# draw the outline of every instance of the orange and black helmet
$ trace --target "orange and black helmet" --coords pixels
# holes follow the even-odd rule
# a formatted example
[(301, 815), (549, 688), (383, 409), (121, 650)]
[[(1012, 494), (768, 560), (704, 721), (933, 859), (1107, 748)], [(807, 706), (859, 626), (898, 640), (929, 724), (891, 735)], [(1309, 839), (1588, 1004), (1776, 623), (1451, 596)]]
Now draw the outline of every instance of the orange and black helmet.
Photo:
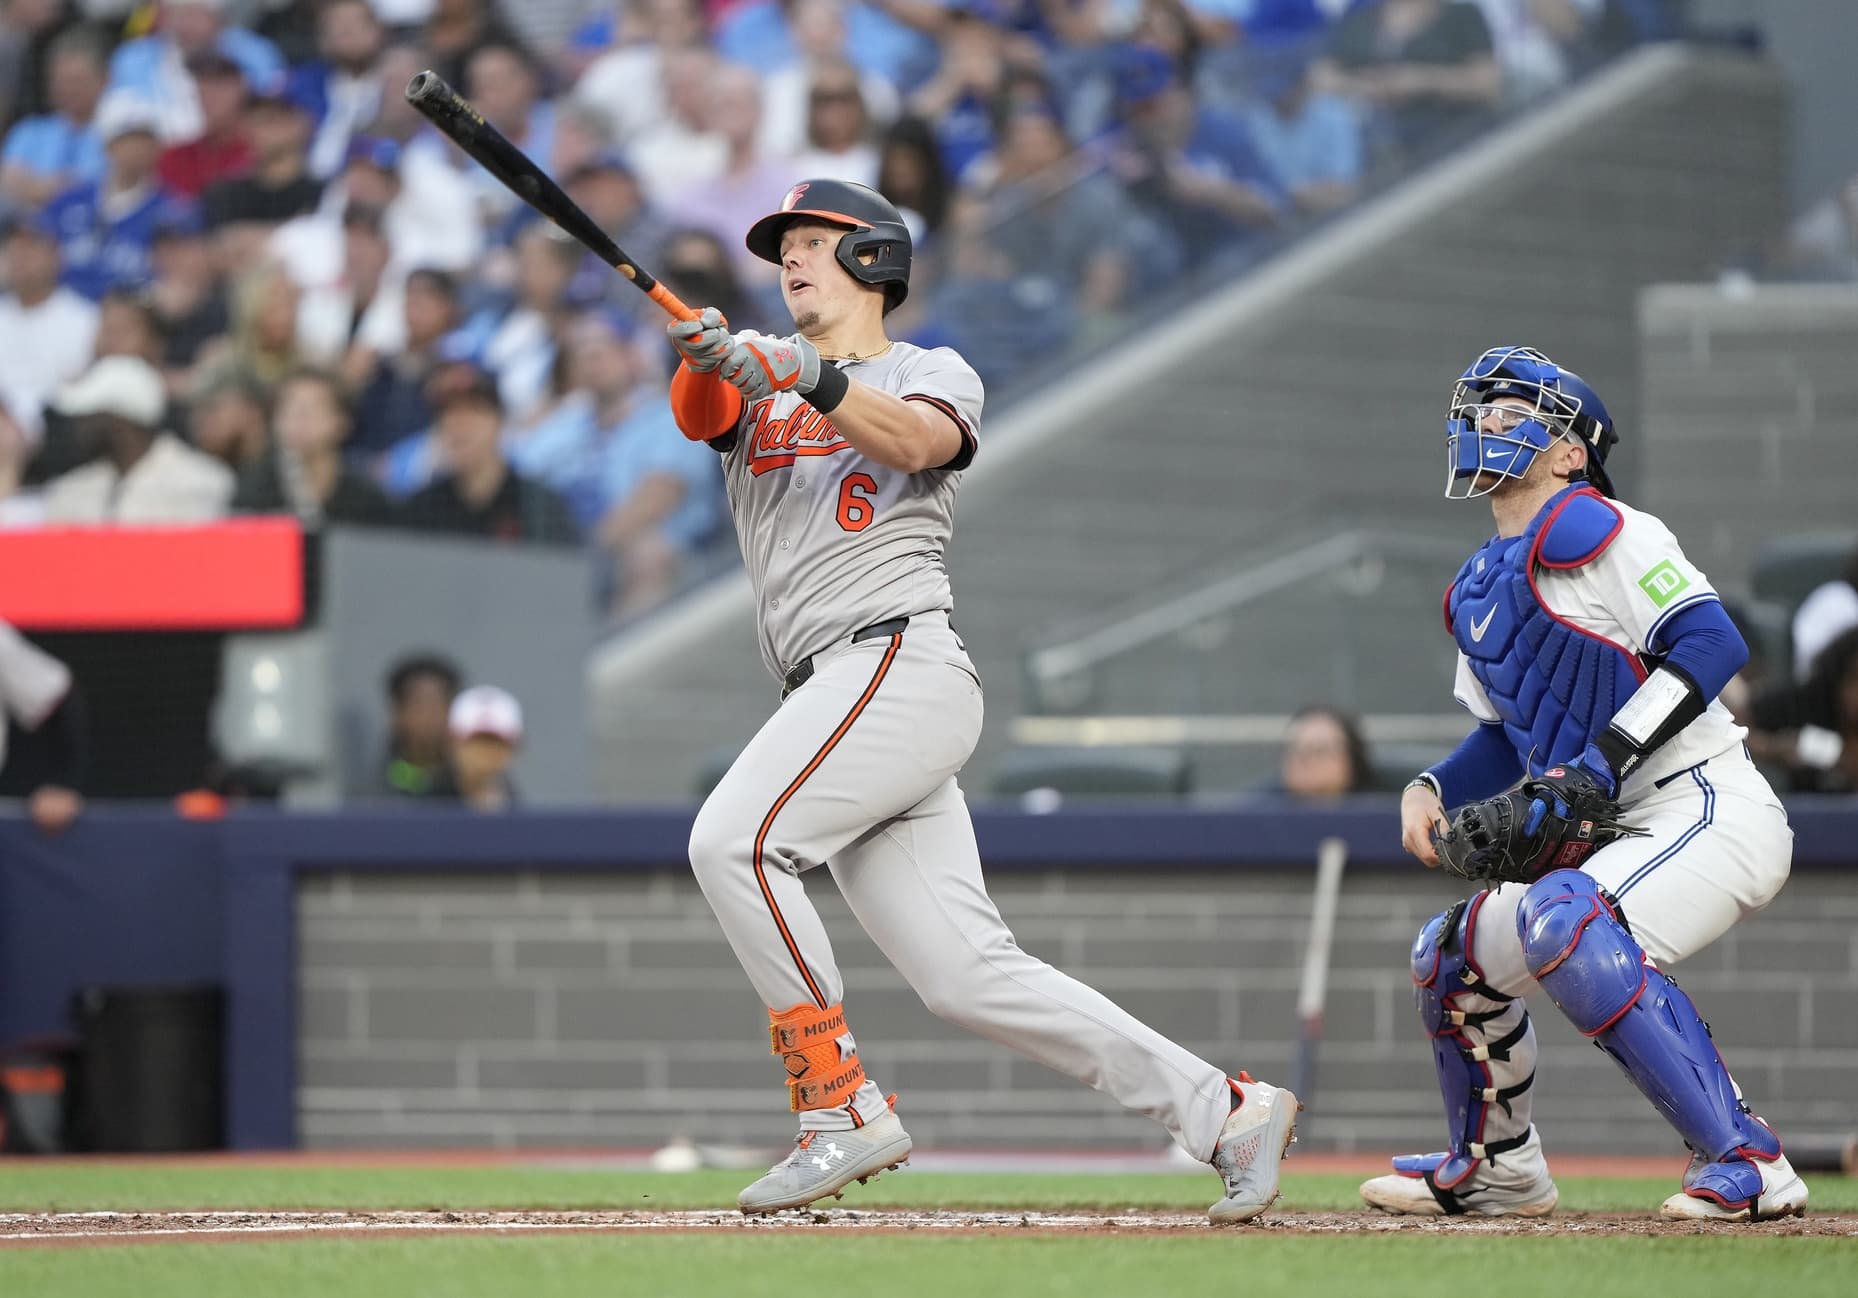
[(842, 227), (855, 232), (838, 243), (836, 258), (856, 280), (884, 288), (887, 310), (893, 309), (907, 297), (912, 254), (911, 237), (897, 208), (873, 188), (853, 182), (819, 179), (800, 182), (787, 191), (779, 210), (754, 223), (746, 237), (746, 246), (757, 258), (780, 265), (780, 240), (787, 226), (800, 219), (811, 219)]

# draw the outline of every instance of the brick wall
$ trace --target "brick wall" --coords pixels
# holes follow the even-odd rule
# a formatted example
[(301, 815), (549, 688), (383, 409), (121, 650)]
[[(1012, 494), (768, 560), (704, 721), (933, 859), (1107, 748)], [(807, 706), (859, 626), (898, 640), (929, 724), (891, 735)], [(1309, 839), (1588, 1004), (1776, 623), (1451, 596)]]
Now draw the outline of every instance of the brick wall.
[[(327, 873), (307, 876), (300, 893), (300, 1112), (303, 1143), (310, 1147), (459, 1145), (655, 1145), (677, 1130), (707, 1141), (780, 1144), (791, 1132), (778, 1065), (766, 1052), (765, 1016), (688, 874), (553, 872), (441, 874)], [(1089, 981), (1134, 1012), (1219, 1064), (1282, 1080), (1295, 1039), (1294, 990), (1308, 907), (1308, 872), (1129, 873), (1001, 872), (992, 891), (1024, 946)], [(1771, 908), (1677, 971), (1702, 1008), (1747, 1092), (1784, 1134), (1824, 1133), (1854, 1126), (1853, 1083), (1858, 1076), (1858, 888), (1830, 873), (1800, 875)], [(1071, 1081), (933, 1019), (862, 934), (822, 873), (810, 883), (846, 973), (848, 1015), (875, 1079), (900, 1093), (912, 1132), (923, 1146), (1161, 1146), (1160, 1130)], [(1442, 1128), (1427, 1050), (1415, 1026), (1406, 961), (1412, 934), (1454, 895), (1436, 876), (1358, 873), (1342, 897), (1317, 1105), (1305, 1129), (1313, 1148), (1437, 1148)], [(1551, 1149), (1650, 1152), (1675, 1148), (1674, 1139), (1608, 1060), (1539, 999), (1534, 1010), (1544, 1048), (1537, 1111)]]

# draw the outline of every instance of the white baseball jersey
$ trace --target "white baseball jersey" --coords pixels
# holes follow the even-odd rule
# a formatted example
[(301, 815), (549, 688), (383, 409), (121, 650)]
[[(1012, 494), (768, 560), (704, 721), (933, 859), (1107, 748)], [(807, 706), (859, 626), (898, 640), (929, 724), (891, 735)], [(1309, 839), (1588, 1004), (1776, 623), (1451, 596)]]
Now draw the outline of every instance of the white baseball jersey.
[[(1672, 533), (1659, 519), (1615, 500), (1608, 503), (1625, 518), (1619, 534), (1597, 557), (1575, 569), (1537, 568), (1536, 585), (1543, 603), (1557, 618), (1642, 658), (1652, 654), (1661, 629), (1673, 615), (1702, 601), (1720, 598), (1706, 576), (1686, 559)], [(1661, 779), (1739, 746), (1746, 734), (1720, 700), (1712, 700), (1704, 712), (1658, 750), (1624, 782), (1621, 801), (1629, 806)], [(1482, 721), (1496, 722), (1500, 716), (1471, 670), (1467, 657), (1460, 651), (1454, 685), (1455, 698)]]
[(757, 595), (760, 646), (764, 660), (778, 678), (803, 659), (856, 630), (891, 618), (951, 608), (952, 597), (943, 555), (951, 532), (960, 469), (972, 459), (983, 406), (983, 385), (973, 369), (951, 348), (926, 350), (899, 341), (872, 359), (839, 363), (848, 377), (905, 398), (930, 403), (957, 422), (964, 439), (963, 450), (946, 470), (908, 474), (868, 460), (850, 446), (827, 417), (790, 391), (747, 405), (738, 423), (736, 443), (724, 458), (727, 489), (748, 573)]

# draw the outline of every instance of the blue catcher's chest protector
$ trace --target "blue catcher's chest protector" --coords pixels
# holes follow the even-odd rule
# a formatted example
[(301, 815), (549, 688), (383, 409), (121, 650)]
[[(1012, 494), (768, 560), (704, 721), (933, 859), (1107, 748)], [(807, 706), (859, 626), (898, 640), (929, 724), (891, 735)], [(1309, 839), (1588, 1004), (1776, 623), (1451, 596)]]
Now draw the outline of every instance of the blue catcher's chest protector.
[(1575, 758), (1608, 724), (1645, 675), (1642, 664), (1626, 649), (1561, 621), (1543, 605), (1535, 585), (1536, 568), (1575, 569), (1595, 559), (1623, 527), (1624, 518), (1598, 491), (1578, 483), (1553, 496), (1521, 536), (1492, 538), (1465, 565), (1446, 594), (1446, 623), (1532, 776)]

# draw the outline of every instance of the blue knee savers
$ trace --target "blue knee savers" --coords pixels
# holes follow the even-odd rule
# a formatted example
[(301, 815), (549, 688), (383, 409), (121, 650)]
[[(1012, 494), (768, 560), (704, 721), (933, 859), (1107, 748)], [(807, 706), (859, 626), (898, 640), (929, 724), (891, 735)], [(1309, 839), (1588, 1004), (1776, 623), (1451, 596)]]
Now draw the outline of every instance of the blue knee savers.
[[(1545, 875), (1529, 888), (1516, 915), (1527, 968), (1553, 1002), (1586, 1035), (1607, 1051), (1694, 1150), (1716, 1164), (1771, 1159), (1781, 1152), (1777, 1137), (1744, 1110), (1720, 1055), (1689, 997), (1666, 975), (1649, 964), (1614, 903), (1590, 875), (1565, 868)], [(1759, 1190), (1759, 1171), (1750, 1165), (1747, 1169)]]
[[(1477, 914), (1487, 894), (1480, 894), (1429, 920), (1416, 939), (1411, 956), (1416, 1006), (1431, 1041), (1447, 1118), (1451, 1150), (1443, 1157), (1428, 1155), (1394, 1159), (1396, 1170), (1424, 1176), (1440, 1191), (1449, 1190), (1469, 1176), (1481, 1160), (1492, 1160), (1527, 1143), (1529, 1128), (1525, 1117), (1518, 1133), (1487, 1140), (1487, 1126), (1494, 1118), (1499, 1132), (1513, 1123), (1512, 1102), (1533, 1084), (1532, 1057), (1525, 1052), (1513, 1063), (1510, 1054), (1529, 1034), (1528, 1018), (1521, 1006), (1486, 983), (1468, 952)], [(1507, 1029), (1488, 1026), (1505, 1017), (1517, 1020)], [(1492, 1005), (1496, 1008), (1466, 1008), (1472, 1005)]]

